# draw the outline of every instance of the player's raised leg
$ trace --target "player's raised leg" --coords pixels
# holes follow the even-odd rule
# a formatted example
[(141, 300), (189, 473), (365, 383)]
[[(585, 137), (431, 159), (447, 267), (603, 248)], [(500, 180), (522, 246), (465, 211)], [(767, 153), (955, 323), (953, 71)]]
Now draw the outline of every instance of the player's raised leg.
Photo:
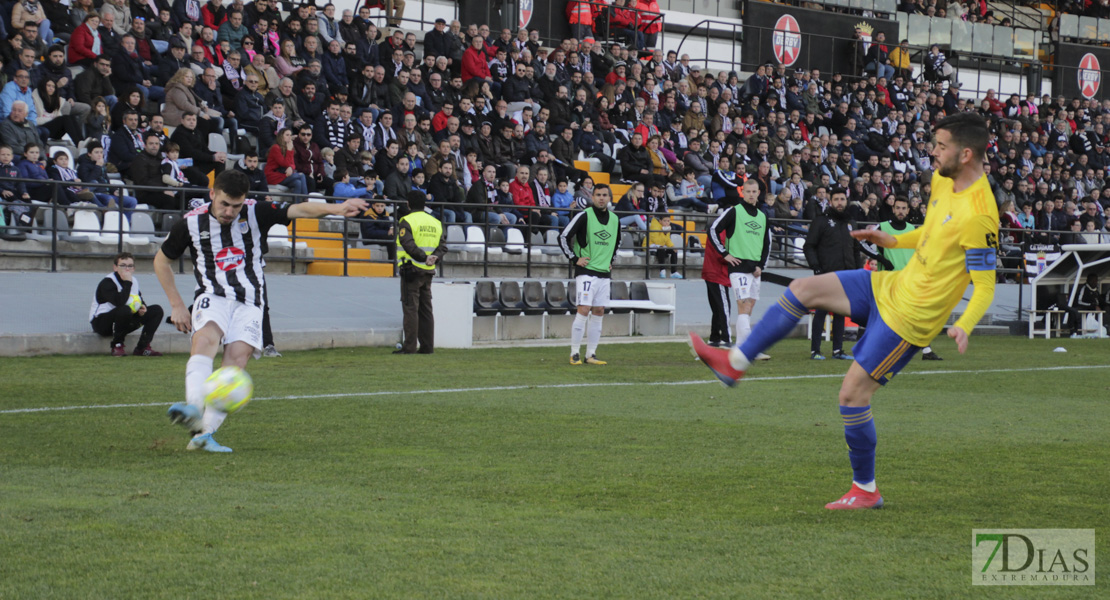
[(820, 309), (841, 314), (850, 314), (851, 303), (835, 272), (807, 278), (794, 280), (778, 302), (767, 310), (743, 344), (728, 350), (712, 348), (691, 334), (691, 343), (696, 354), (727, 387), (734, 385), (748, 369), (753, 359), (789, 334), (810, 309)]
[(842, 498), (826, 505), (826, 509), (856, 509), (881, 508), (883, 501), (875, 482), (875, 451), (877, 443), (876, 429), (871, 410), (871, 398), (880, 385), (858, 362), (853, 362), (842, 384), (839, 396), (840, 411), (843, 421), (853, 475), (852, 487)]

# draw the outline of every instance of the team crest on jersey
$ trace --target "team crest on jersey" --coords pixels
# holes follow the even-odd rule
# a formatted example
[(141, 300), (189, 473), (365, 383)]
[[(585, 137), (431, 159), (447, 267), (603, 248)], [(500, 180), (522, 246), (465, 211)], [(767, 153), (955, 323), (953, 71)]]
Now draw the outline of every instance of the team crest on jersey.
[(224, 247), (216, 255), (214, 261), (216, 265), (220, 270), (225, 272), (233, 270), (243, 264), (245, 252), (237, 247)]
[(249, 222), (245, 220), (240, 220), (238, 223), (239, 231), (244, 234), (249, 231)]

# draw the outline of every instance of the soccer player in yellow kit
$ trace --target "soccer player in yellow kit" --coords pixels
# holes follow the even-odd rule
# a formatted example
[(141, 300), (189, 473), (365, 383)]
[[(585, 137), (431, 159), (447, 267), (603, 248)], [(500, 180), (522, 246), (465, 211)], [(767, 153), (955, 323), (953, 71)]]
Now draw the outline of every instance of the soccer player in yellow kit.
[(937, 162), (924, 226), (899, 237), (877, 230), (852, 231), (853, 237), (887, 248), (915, 248), (910, 264), (900, 271), (841, 271), (793, 281), (778, 303), (767, 312), (741, 347), (728, 350), (710, 347), (691, 332), (691, 343), (698, 357), (726, 385), (732, 387), (747, 372), (752, 358), (786, 336), (811, 308), (849, 315), (854, 321), (868, 326), (853, 351), (855, 359), (843, 381), (838, 397), (853, 474), (851, 490), (840, 499), (826, 505), (827, 509), (881, 508), (883, 500), (874, 483), (876, 431), (870, 405), (872, 395), (902, 368), (940, 332), (970, 282), (975, 290), (964, 314), (946, 333), (954, 339), (961, 354), (967, 350), (968, 336), (993, 301), (999, 217), (996, 204), (982, 166), (989, 137), (985, 121), (975, 113), (959, 113), (941, 120), (936, 126), (933, 155)]

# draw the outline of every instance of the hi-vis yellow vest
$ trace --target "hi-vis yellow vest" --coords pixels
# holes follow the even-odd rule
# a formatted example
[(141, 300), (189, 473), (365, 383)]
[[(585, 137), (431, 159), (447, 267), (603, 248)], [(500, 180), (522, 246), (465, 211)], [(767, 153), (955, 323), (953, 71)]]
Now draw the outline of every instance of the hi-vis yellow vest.
[[(400, 219), (400, 224), (407, 224), (411, 231), (416, 245), (429, 255), (435, 251), (439, 244), (442, 237), (442, 225), (440, 221), (423, 211), (417, 211), (408, 214)], [(397, 259), (402, 264), (408, 262), (419, 268), (430, 271), (434, 271), (436, 266), (430, 266), (422, 262), (415, 261), (402, 247), (400, 241), (399, 228), (396, 240), (397, 252)]]

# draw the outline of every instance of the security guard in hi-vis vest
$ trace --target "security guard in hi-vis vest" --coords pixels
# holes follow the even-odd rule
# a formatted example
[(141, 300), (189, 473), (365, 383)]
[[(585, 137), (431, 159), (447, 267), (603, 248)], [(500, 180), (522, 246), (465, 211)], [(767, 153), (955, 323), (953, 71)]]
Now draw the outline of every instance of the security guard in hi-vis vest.
[[(610, 300), (610, 283), (612, 262), (620, 240), (619, 218), (608, 210), (613, 195), (608, 185), (599, 184), (594, 187), (591, 205), (575, 215), (559, 235), (559, 241), (562, 251), (575, 266), (575, 276), (577, 313), (572, 327), (571, 338), (570, 364), (606, 365), (595, 354), (601, 336), (603, 315)], [(582, 338), (585, 333), (587, 340), (586, 359), (582, 359), (580, 353)]]
[[(885, 233), (897, 236), (914, 231), (915, 226), (907, 221), (910, 210), (909, 200), (903, 196), (897, 196), (894, 202), (893, 209), (893, 219), (879, 224), (878, 229)], [(914, 253), (914, 248), (886, 248), (878, 247), (878, 252), (889, 264), (880, 263), (880, 270), (900, 271), (909, 263)], [(944, 360), (933, 351), (930, 345), (922, 350), (922, 360)]]
[(439, 260), (447, 251), (444, 228), (441, 222), (424, 211), (426, 197), (420, 192), (411, 192), (408, 197), (408, 213), (399, 220), (396, 242), (397, 248), (396, 253), (401, 281), (401, 300), (403, 308), (403, 345), (393, 354), (431, 354), (434, 350), (434, 321), (432, 305), (431, 284)]
[[(770, 251), (770, 232), (765, 214), (757, 208), (761, 189), (754, 178), (744, 181), (742, 189), (742, 202), (724, 212), (714, 221), (709, 238), (727, 263), (731, 287), (736, 300), (738, 313), (734, 343), (737, 348), (746, 340), (751, 331), (751, 313), (759, 296), (762, 270), (765, 266)], [(768, 356), (762, 353), (755, 360), (767, 360)], [(722, 233), (726, 241), (722, 242)]]

